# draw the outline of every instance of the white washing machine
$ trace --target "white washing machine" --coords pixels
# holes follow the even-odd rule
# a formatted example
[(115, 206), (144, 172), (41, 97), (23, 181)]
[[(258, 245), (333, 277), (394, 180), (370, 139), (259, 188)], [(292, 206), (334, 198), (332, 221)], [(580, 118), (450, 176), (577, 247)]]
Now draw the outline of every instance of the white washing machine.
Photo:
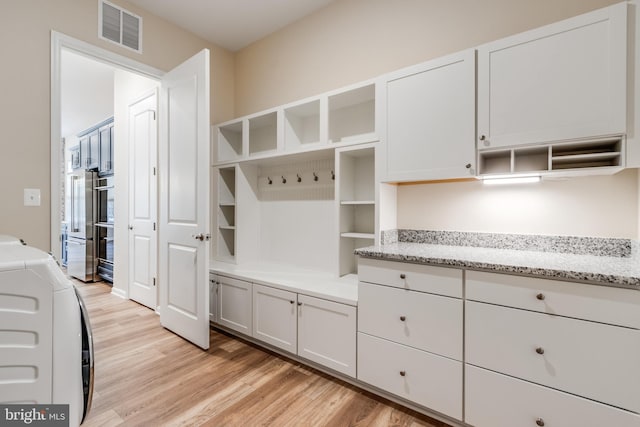
[(0, 349), (0, 403), (31, 404), (69, 404), (69, 426), (76, 426), (82, 423), (90, 407), (93, 390), (93, 351), (91, 330), (87, 312), (81, 299), (71, 281), (66, 278), (54, 258), (41, 250), (24, 245), (18, 239), (0, 235)]

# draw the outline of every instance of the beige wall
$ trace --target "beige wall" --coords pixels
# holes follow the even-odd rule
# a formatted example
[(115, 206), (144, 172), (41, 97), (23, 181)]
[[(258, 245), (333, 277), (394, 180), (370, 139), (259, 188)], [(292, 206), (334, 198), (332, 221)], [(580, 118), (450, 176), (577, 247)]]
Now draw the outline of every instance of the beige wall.
[(338, 0), (325, 8), (238, 52), (236, 62), (236, 115), (244, 115), (371, 78), (400, 68), (464, 49), (614, 3), (620, 0)]
[[(114, 1), (144, 18), (143, 53), (140, 55), (97, 38), (98, 2), (94, 0), (22, 0), (5, 2), (0, 19), (0, 51), (2, 55), (2, 78), (0, 82), (0, 116), (2, 120), (2, 137), (0, 141), (0, 192), (3, 204), (0, 214), (0, 234), (13, 234), (25, 239), (29, 244), (46, 250), (50, 249), (50, 64), (50, 32), (54, 30), (163, 70), (168, 70), (204, 48), (211, 49), (212, 97), (212, 122), (233, 118), (234, 67), (232, 54), (127, 3), (119, 0)], [(23, 207), (23, 188), (40, 188), (42, 195), (42, 205), (38, 207)]]
[(489, 186), (479, 181), (467, 182), (403, 185), (398, 186), (398, 228), (534, 234), (638, 238), (638, 169), (629, 169), (614, 175), (570, 178), (561, 180), (546, 180), (532, 184)]

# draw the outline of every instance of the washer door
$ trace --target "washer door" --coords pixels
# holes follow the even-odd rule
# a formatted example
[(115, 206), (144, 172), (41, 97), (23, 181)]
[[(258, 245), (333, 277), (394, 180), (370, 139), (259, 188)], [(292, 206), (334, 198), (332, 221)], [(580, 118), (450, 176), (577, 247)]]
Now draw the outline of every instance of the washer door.
[(82, 377), (84, 401), (83, 415), (81, 423), (84, 421), (90, 409), (91, 405), (94, 386), (94, 360), (93, 343), (91, 327), (89, 319), (89, 315), (83, 300), (78, 291), (74, 287), (80, 308), (82, 332)]

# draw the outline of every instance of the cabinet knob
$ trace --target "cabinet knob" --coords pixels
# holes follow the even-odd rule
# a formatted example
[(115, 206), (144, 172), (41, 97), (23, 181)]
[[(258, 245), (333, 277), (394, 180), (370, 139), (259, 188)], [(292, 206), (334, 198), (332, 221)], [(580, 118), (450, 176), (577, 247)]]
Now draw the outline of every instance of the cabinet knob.
[(484, 141), (486, 140), (486, 136), (484, 135), (482, 135), (479, 137), (480, 141)]
[(545, 426), (545, 423), (543, 419), (542, 418), (538, 418), (537, 420), (536, 418), (536, 425), (541, 427)]
[(406, 319), (406, 316), (400, 316), (400, 319), (403, 323)]
[(407, 276), (403, 273), (399, 275), (401, 276), (400, 277), (401, 279), (405, 279), (406, 277)]
[(472, 163), (467, 163), (465, 166), (465, 168), (470, 169), (472, 165), (470, 164)]
[(304, 304), (302, 302), (298, 302), (297, 304), (298, 306), (302, 306)]
[(544, 348), (540, 347), (537, 347), (535, 351), (536, 351), (537, 354), (543, 355), (545, 352)]
[(290, 304), (294, 304), (294, 301), (292, 300), (290, 300)]
[(399, 372), (400, 376), (405, 377), (406, 375), (406, 371), (401, 371)]
[(536, 296), (537, 299), (541, 301), (544, 300), (545, 300), (545, 295), (542, 293), (538, 293)]

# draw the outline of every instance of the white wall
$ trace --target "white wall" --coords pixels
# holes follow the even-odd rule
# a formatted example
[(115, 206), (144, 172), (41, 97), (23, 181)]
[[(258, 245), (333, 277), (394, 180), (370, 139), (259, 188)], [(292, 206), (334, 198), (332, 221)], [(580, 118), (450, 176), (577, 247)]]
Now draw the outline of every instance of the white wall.
[(128, 233), (129, 211), (129, 143), (128, 107), (132, 102), (159, 85), (157, 81), (122, 70), (116, 70), (114, 78), (114, 158), (115, 214), (114, 247), (114, 292), (124, 296), (128, 296), (129, 247)]
[(638, 238), (639, 183), (638, 170), (630, 169), (614, 175), (570, 178), (562, 180), (544, 180), (540, 183), (497, 186), (489, 186), (479, 181), (407, 185), (398, 185), (398, 228), (462, 231), (605, 237)]

